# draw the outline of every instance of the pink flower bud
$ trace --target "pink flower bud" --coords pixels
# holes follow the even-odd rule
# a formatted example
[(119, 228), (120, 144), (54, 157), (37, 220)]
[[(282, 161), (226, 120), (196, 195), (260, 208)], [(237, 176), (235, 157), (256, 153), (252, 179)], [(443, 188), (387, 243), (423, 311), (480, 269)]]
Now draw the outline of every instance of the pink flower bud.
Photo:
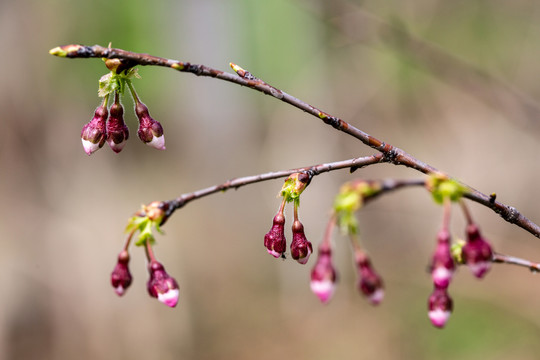
[(331, 249), (327, 247), (320, 247), (319, 249), (317, 261), (311, 272), (311, 280), (310, 285), (311, 289), (323, 304), (329, 302), (335, 290), (335, 285), (337, 278), (337, 274), (332, 263)]
[(480, 235), (478, 227), (474, 224), (469, 224), (467, 227), (467, 241), (462, 250), (462, 256), (464, 261), (468, 266), (476, 277), (481, 278), (490, 270), (493, 254), (491, 246), (487, 240), (486, 240)]
[(125, 145), (125, 143), (129, 136), (129, 130), (124, 121), (123, 114), (123, 107), (119, 101), (115, 101), (115, 103), (111, 106), (110, 111), (110, 116), (109, 120), (106, 125), (107, 139), (107, 143), (115, 153), (119, 153)]
[(292, 230), (293, 234), (293, 239), (291, 245), (291, 255), (293, 259), (297, 261), (301, 264), (306, 264), (309, 258), (311, 253), (313, 252), (312, 248), (312, 244), (307, 239), (304, 232), (304, 228), (300, 221), (295, 220), (293, 224)]
[(117, 295), (122, 296), (130, 285), (132, 281), (132, 277), (128, 267), (129, 259), (129, 255), (127, 251), (123, 251), (119, 254), (117, 263), (111, 275), (111, 283)]
[(108, 111), (105, 105), (101, 104), (95, 111), (94, 116), (91, 121), (84, 125), (81, 132), (81, 138), (84, 150), (89, 156), (96, 151), (104, 145), (106, 138), (106, 122), (108, 115)]
[(384, 297), (384, 293), (383, 284), (381, 277), (377, 274), (372, 266), (370, 261), (368, 257), (363, 254), (357, 258), (358, 276), (359, 274), (358, 284), (358, 288), (362, 294), (366, 296), (370, 302), (374, 305), (378, 305), (382, 301)]
[(152, 261), (148, 267), (150, 275), (150, 279), (148, 280), (147, 287), (150, 296), (155, 297), (160, 301), (170, 307), (175, 307), (177, 304), (179, 296), (179, 288), (176, 280), (168, 275), (162, 264), (156, 261)]
[(136, 114), (139, 120), (139, 124), (138, 135), (141, 140), (146, 144), (155, 148), (159, 150), (165, 150), (165, 142), (163, 133), (163, 129), (160, 123), (152, 118), (149, 114), (148, 108), (141, 102), (137, 102), (135, 109)]
[(437, 288), (447, 288), (452, 278), (455, 271), (455, 264), (451, 254), (450, 243), (450, 235), (447, 230), (441, 229), (438, 234), (438, 243), (432, 258), (431, 267), (431, 273), (434, 284)]
[(448, 294), (446, 289), (435, 288), (433, 292), (430, 296), (428, 300), (428, 315), (432, 323), (435, 327), (442, 328), (444, 327), (450, 316), (453, 309), (453, 304), (452, 300)]
[(265, 235), (264, 240), (264, 245), (267, 249), (268, 253), (277, 258), (281, 257), (285, 251), (286, 247), (286, 239), (284, 233), (285, 218), (282, 212), (278, 212), (273, 220), (273, 224), (269, 232)]

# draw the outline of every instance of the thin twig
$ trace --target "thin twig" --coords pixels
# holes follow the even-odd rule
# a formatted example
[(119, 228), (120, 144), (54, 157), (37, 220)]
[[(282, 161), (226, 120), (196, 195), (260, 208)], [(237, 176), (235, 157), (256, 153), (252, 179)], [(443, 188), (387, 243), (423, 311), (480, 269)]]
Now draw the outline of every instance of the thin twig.
[(189, 202), (217, 192), (222, 192), (232, 188), (236, 189), (250, 184), (275, 179), (286, 177), (292, 174), (300, 172), (307, 172), (313, 176), (339, 169), (364, 167), (385, 161), (382, 153), (379, 153), (374, 155), (342, 161), (317, 165), (313, 166), (293, 169), (273, 172), (231, 179), (221, 184), (212, 186), (192, 192), (183, 194), (173, 200), (169, 201), (169, 209), (165, 218), (167, 218), (176, 210), (183, 207)]
[(492, 260), (495, 263), (501, 263), (515, 265), (524, 267), (528, 268), (531, 272), (540, 272), (540, 263), (533, 262), (523, 259), (511, 256), (498, 253), (494, 253)]

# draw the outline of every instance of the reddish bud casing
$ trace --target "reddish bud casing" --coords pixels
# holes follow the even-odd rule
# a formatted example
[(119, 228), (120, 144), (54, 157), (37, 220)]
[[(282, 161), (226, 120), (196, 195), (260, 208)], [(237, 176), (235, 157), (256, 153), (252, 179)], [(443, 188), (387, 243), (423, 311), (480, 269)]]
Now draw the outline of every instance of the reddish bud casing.
[(129, 259), (129, 255), (127, 251), (123, 251), (119, 254), (117, 263), (111, 275), (111, 283), (117, 295), (122, 296), (130, 285), (132, 281), (132, 277), (128, 267)]
[(306, 264), (312, 252), (312, 244), (307, 239), (304, 232), (304, 228), (300, 221), (295, 220), (292, 227), (293, 239), (291, 245), (291, 255), (293, 259), (297, 261), (301, 264)]
[(444, 229), (441, 229), (438, 234), (437, 239), (437, 246), (433, 255), (430, 268), (433, 282), (436, 288), (447, 288), (452, 278), (455, 271), (455, 263), (451, 253), (450, 242), (450, 235), (448, 231)]
[(481, 236), (478, 227), (474, 224), (469, 224), (467, 227), (467, 241), (462, 250), (462, 256), (464, 261), (468, 266), (476, 277), (481, 278), (490, 270), (493, 254), (492, 248), (488, 241)]
[(337, 278), (337, 274), (332, 261), (331, 249), (327, 247), (320, 247), (318, 253), (318, 257), (315, 265), (311, 272), (311, 279), (310, 286), (313, 293), (319, 298), (322, 303), (328, 303), (333, 295)]
[(160, 123), (152, 118), (149, 114), (148, 108), (141, 102), (137, 102), (135, 107), (135, 111), (139, 121), (138, 137), (146, 144), (159, 150), (165, 150), (165, 142), (163, 133), (163, 129)]
[(174, 307), (177, 305), (179, 296), (179, 288), (176, 280), (168, 275), (162, 264), (156, 261), (151, 261), (148, 267), (150, 275), (150, 279), (148, 280), (147, 287), (150, 296), (154, 297), (169, 307)]
[(84, 150), (88, 155), (92, 154), (103, 146), (106, 140), (107, 135), (106, 130), (106, 122), (108, 115), (108, 111), (106, 105), (102, 104), (95, 110), (94, 117), (88, 123), (83, 126), (81, 133), (81, 139), (83, 146)]
[(264, 245), (267, 249), (268, 253), (277, 258), (281, 257), (285, 251), (286, 247), (286, 239), (284, 233), (285, 218), (282, 212), (278, 212), (275, 216), (273, 220), (273, 224), (269, 232), (265, 235), (264, 240)]

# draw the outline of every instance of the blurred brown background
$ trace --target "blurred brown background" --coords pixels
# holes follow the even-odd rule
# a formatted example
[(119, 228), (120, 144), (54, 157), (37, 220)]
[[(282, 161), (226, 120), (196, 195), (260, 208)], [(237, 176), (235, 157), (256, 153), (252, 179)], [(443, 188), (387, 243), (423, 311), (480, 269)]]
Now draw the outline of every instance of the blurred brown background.
[[(355, 290), (355, 273), (345, 239), (336, 235), (336, 262), (342, 279), (330, 305), (322, 306), (309, 290), (309, 272), (314, 259), (306, 266), (275, 260), (265, 252), (262, 241), (277, 208), (281, 180), (258, 184), (193, 202), (169, 219), (155, 252), (181, 286), (180, 303), (174, 311), (147, 296), (143, 249), (133, 249), (131, 267), (135, 282), (122, 299), (115, 296), (108, 277), (123, 242), (126, 219), (144, 203), (165, 199), (240, 176), (368, 155), (373, 151), (302, 112), (264, 95), (227, 83), (160, 68), (141, 68), (136, 86), (141, 97), (165, 129), (167, 150), (163, 153), (147, 147), (136, 138), (136, 122), (129, 97), (124, 100), (132, 138), (118, 156), (105, 147), (89, 158), (84, 152), (78, 135), (98, 104), (97, 79), (107, 71), (100, 60), (65, 60), (48, 55), (49, 48), (72, 43), (108, 45), (226, 69), (232, 60), (273, 85), (343, 119), (487, 193), (496, 192), (500, 200), (516, 207), (535, 222), (540, 221), (538, 180), (539, 110), (540, 3), (536, 1), (360, 1), (298, 0), (124, 1), (4, 0), (0, 2), (0, 121), (2, 132), (0, 147), (0, 286), (0, 359), (341, 359), (536, 359), (540, 350), (540, 279), (523, 269), (499, 265), (481, 283), (461, 268), (450, 289), (456, 308), (445, 330), (433, 329), (426, 315), (426, 300), (432, 288), (426, 268), (442, 213), (423, 189), (411, 189), (379, 200), (359, 213), (363, 240), (386, 283), (386, 300), (373, 309)], [(300, 217), (313, 244), (320, 242), (332, 200), (341, 183), (352, 178), (345, 170), (316, 177), (303, 196)], [(471, 205), (472, 213), (498, 251), (539, 261), (539, 240), (478, 205)], [(354, 177), (419, 177), (414, 171), (386, 164), (357, 171)], [(463, 218), (456, 207), (452, 225), (454, 235), (463, 236)]]

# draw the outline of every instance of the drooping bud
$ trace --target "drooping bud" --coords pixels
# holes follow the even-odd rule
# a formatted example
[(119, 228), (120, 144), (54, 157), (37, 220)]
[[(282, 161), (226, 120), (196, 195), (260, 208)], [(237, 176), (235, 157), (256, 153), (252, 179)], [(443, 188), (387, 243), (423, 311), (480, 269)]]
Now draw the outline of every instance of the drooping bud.
[(328, 247), (319, 247), (317, 262), (311, 272), (311, 279), (310, 286), (313, 293), (315, 293), (322, 303), (328, 303), (333, 295), (337, 278), (337, 274), (332, 262), (331, 249)]
[(292, 227), (293, 239), (291, 245), (291, 255), (293, 259), (297, 261), (301, 264), (306, 264), (312, 252), (312, 244), (307, 239), (304, 232), (304, 228), (301, 222), (297, 220), (295, 220)]
[(285, 251), (286, 247), (286, 239), (284, 233), (285, 218), (282, 211), (279, 211), (275, 216), (273, 220), (273, 224), (271, 228), (264, 238), (264, 245), (267, 249), (268, 253), (277, 258), (281, 257)]
[(84, 125), (81, 132), (81, 138), (84, 150), (89, 156), (103, 146), (106, 140), (106, 121), (108, 116), (108, 112), (105, 100), (95, 111), (94, 116), (91, 121)]
[(162, 264), (156, 261), (151, 261), (148, 267), (150, 275), (150, 279), (148, 280), (147, 287), (150, 296), (157, 298), (161, 302), (170, 307), (175, 307), (177, 304), (179, 296), (179, 288), (176, 280), (168, 275)]
[(373, 268), (369, 259), (364, 253), (358, 253), (356, 263), (357, 263), (359, 279), (358, 280), (358, 288), (361, 293), (368, 298), (368, 299), (373, 305), (377, 305), (383, 300), (384, 296), (383, 282), (381, 278)]
[(428, 315), (433, 325), (438, 328), (443, 328), (448, 320), (450, 316), (453, 309), (453, 302), (448, 293), (446, 289), (439, 288), (435, 288), (433, 292), (430, 296), (428, 300)]
[(127, 126), (124, 121), (123, 115), (124, 111), (119, 99), (118, 92), (115, 95), (115, 100), (114, 104), (110, 107), (110, 116), (109, 120), (106, 125), (107, 139), (107, 143), (115, 153), (119, 153), (125, 145), (125, 143), (129, 136), (129, 130)]
[(118, 296), (122, 296), (130, 285), (132, 281), (132, 277), (128, 267), (129, 260), (130, 258), (128, 252), (124, 250), (119, 254), (117, 263), (111, 275), (111, 283), (115, 291)]
[(146, 144), (159, 150), (165, 150), (165, 142), (163, 133), (163, 129), (160, 123), (152, 118), (149, 114), (148, 107), (140, 101), (136, 102), (135, 111), (139, 121), (138, 137)]
[(433, 282), (436, 287), (445, 289), (448, 287), (453, 275), (455, 271), (455, 264), (451, 253), (450, 242), (450, 233), (445, 229), (441, 229), (438, 234), (437, 239), (437, 246), (433, 255), (430, 268)]
[(462, 256), (464, 261), (468, 266), (476, 277), (481, 278), (490, 270), (493, 254), (492, 248), (488, 241), (485, 240), (480, 234), (478, 227), (474, 224), (469, 224), (467, 227), (467, 241), (462, 250)]

